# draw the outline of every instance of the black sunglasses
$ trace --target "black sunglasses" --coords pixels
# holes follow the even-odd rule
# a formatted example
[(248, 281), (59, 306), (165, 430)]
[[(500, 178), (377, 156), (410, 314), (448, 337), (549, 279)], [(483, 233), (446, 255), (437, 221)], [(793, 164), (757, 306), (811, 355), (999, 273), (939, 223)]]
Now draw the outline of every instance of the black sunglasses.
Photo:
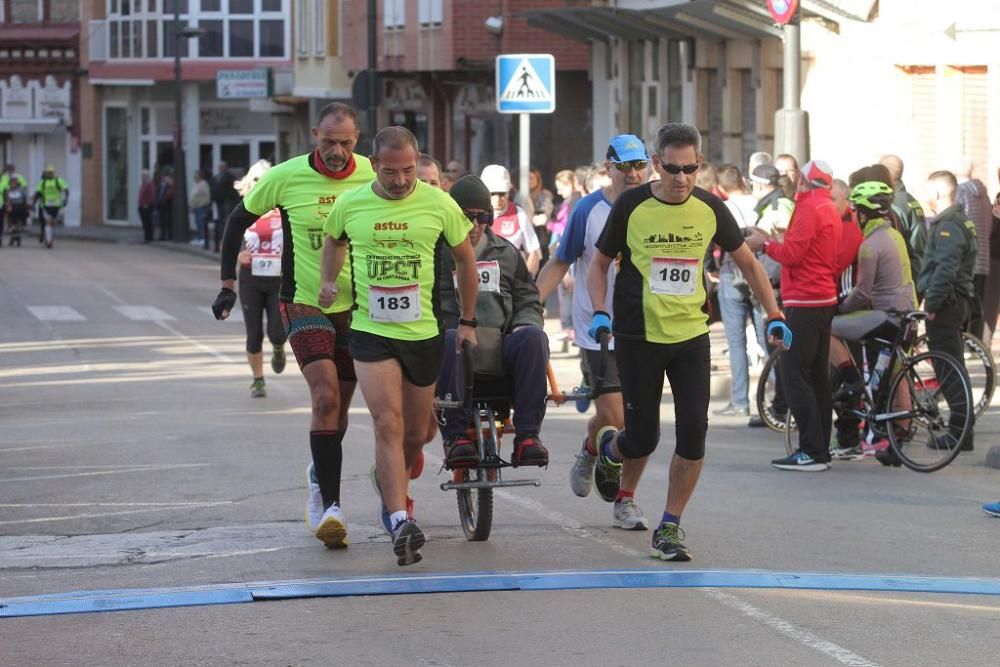
[(671, 163), (665, 163), (661, 158), (657, 157), (656, 159), (664, 170), (671, 175), (676, 175), (682, 173), (687, 175), (691, 175), (695, 173), (700, 169), (701, 163), (697, 163), (682, 165), (678, 165)]
[(493, 211), (482, 211), (475, 213), (463, 209), (463, 212), (468, 219), (472, 222), (489, 225), (492, 224), (494, 218)]

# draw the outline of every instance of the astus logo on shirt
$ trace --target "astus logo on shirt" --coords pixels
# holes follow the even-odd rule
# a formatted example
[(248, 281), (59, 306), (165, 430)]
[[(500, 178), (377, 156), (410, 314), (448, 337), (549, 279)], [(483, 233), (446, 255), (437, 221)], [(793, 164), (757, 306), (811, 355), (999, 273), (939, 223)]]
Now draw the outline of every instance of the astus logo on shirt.
[(396, 222), (388, 221), (390, 222), (375, 223), (373, 230), (376, 231), (404, 231), (408, 230), (408, 223), (404, 222)]
[(321, 205), (326, 204), (333, 204), (337, 197), (332, 195), (330, 196), (319, 196), (317, 203)]

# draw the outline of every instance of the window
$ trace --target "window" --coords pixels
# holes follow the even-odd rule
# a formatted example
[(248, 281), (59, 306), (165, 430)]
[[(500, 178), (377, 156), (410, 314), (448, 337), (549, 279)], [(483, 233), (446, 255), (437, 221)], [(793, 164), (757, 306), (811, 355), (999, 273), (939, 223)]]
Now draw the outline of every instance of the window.
[(109, 58), (120, 58), (120, 52), (119, 31), (120, 23), (116, 21), (117, 22), (111, 22), (109, 28)]
[(185, 58), (189, 55), (189, 41), (188, 39), (177, 36), (177, 28), (186, 26), (186, 21), (182, 19), (178, 25), (173, 21), (163, 21), (163, 55), (167, 58), (175, 58), (175, 49), (179, 51), (180, 57)]
[(280, 12), (282, 9), (282, 0), (261, 0), (261, 7), (262, 11), (267, 12), (273, 11), (274, 12)]
[(405, 25), (405, 5), (404, 0), (383, 0), (383, 23), (386, 30), (402, 29)]
[(148, 21), (146, 25), (147, 29), (146, 42), (146, 58), (157, 58), (159, 55), (158, 45), (159, 39), (159, 23), (155, 21)]
[(10, 7), (10, 17), (13, 23), (33, 23), (41, 21), (43, 16), (43, 0), (11, 0)]
[(183, 15), (188, 13), (188, 0), (163, 0), (163, 14), (171, 14), (178, 12)]
[(254, 14), (254, 0), (229, 0), (229, 8), (230, 14)]
[(418, 15), (420, 24), (425, 27), (430, 26), (442, 24), (443, 4), (443, 0), (419, 0)]
[(326, 9), (326, 0), (314, 0), (314, 47), (314, 54), (318, 56), (326, 55), (326, 19), (325, 15)]
[(259, 32), (260, 57), (280, 57), (284, 55), (284, 21), (278, 20), (261, 20), (259, 23)]
[(224, 56), (224, 24), (222, 20), (200, 20), (198, 26), (203, 32), (198, 41), (198, 49), (199, 57), (204, 57), (211, 58)]
[(214, 12), (221, 11), (221, 0), (201, 0), (201, 12)]
[(250, 20), (229, 20), (229, 57), (254, 57), (254, 21)]

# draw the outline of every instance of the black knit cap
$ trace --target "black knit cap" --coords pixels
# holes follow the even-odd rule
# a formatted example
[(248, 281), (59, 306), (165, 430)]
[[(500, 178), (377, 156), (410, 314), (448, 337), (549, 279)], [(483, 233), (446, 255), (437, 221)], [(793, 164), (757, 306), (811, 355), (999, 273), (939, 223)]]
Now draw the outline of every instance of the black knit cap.
[(449, 193), (463, 210), (476, 209), (487, 211), (492, 211), (492, 206), (489, 190), (480, 178), (473, 174), (469, 174), (455, 181), (449, 189)]

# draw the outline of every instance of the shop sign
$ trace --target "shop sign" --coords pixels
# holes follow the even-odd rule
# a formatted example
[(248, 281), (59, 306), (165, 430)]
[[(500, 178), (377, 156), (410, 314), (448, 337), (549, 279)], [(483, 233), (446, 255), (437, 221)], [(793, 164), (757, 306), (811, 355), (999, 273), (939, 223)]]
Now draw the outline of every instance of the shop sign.
[(217, 72), (217, 98), (222, 99), (242, 99), (265, 98), (270, 97), (270, 71), (266, 69), (256, 69), (252, 70), (221, 70)]

